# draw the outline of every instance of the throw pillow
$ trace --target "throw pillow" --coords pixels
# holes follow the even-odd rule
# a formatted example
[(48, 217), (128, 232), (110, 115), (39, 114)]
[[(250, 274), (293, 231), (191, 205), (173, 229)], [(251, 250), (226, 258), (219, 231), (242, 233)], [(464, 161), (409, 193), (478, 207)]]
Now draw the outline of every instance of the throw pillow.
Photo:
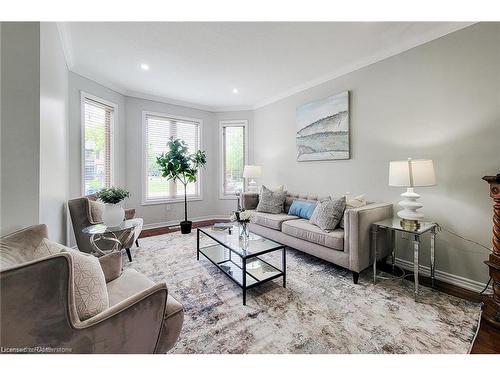
[(257, 206), (256, 211), (261, 212), (278, 214), (283, 212), (284, 203), (286, 194), (283, 192), (274, 192), (263, 185), (261, 191), (259, 198), (259, 202)]
[(87, 214), (89, 222), (92, 224), (99, 224), (103, 222), (102, 217), (103, 212), (104, 208), (105, 205), (103, 203), (89, 199), (87, 197), (88, 206), (87, 204), (88, 210), (88, 214)]
[(39, 246), (35, 250), (35, 254), (42, 257), (57, 254), (63, 252), (69, 253), (72, 258), (73, 264), (73, 274), (75, 297), (75, 302), (78, 315), (82, 321), (92, 317), (109, 308), (109, 299), (105, 281), (105, 277), (98, 259), (93, 256), (51, 241), (47, 239), (43, 239)]
[(288, 212), (289, 215), (293, 215), (301, 217), (309, 220), (311, 217), (316, 207), (316, 203), (298, 200), (293, 200), (292, 204)]
[[(355, 197), (351, 197), (349, 193), (346, 193), (346, 209), (348, 209), (360, 207), (367, 205), (367, 202), (364, 194)], [(339, 226), (344, 229), (344, 218), (343, 216)]]
[(340, 222), (343, 216), (345, 208), (345, 197), (334, 200), (325, 200), (319, 203), (316, 207), (310, 220), (311, 223), (317, 226), (324, 231), (328, 232), (334, 230)]

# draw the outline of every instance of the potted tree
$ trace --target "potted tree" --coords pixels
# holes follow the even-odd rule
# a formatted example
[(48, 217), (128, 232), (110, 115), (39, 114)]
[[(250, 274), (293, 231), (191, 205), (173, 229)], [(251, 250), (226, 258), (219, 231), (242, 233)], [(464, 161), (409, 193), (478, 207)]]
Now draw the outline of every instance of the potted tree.
[(180, 224), (182, 233), (185, 234), (191, 233), (192, 221), (188, 221), (187, 206), (187, 185), (197, 181), (199, 168), (206, 166), (206, 156), (204, 151), (199, 150), (195, 153), (189, 154), (187, 144), (182, 140), (171, 137), (167, 145), (168, 151), (162, 154), (156, 158), (156, 163), (159, 165), (162, 176), (169, 180), (178, 181), (184, 185), (184, 220)]

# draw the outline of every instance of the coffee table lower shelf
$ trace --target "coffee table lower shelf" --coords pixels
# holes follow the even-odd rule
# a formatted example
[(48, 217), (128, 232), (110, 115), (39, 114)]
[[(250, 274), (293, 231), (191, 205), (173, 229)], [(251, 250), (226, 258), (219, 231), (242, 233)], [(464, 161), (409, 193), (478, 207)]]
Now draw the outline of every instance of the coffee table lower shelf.
[(277, 278), (283, 277), (283, 287), (286, 287), (286, 250), (284, 246), (279, 249), (275, 249), (272, 251), (282, 250), (282, 270), (269, 263), (258, 256), (243, 257), (227, 248), (219, 244), (210, 245), (198, 248), (198, 261), (200, 252), (243, 290), (243, 305), (246, 305), (246, 292), (247, 290)]

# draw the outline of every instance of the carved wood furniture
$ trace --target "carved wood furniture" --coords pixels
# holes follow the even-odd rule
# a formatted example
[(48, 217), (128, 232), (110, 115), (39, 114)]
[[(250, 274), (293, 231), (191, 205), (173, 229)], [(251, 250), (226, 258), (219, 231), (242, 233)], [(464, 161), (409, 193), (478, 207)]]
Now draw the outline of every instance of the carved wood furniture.
[(493, 251), (489, 256), (489, 260), (484, 262), (489, 266), (489, 274), (492, 279), (493, 294), (485, 298), (482, 315), (484, 319), (495, 327), (500, 329), (500, 173), (495, 176), (486, 176), (482, 178), (490, 184), (490, 195), (494, 202), (493, 227), (493, 239), (492, 237)]

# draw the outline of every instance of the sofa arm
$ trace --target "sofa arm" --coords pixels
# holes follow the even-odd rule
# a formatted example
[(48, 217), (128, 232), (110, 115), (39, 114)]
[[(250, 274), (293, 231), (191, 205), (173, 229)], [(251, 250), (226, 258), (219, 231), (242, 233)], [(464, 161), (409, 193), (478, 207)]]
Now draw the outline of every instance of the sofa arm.
[[(362, 207), (346, 210), (345, 221), (345, 246), (349, 254), (349, 268), (355, 272), (360, 272), (371, 265), (373, 262), (370, 245), (370, 231), (372, 223), (389, 218), (393, 217), (393, 206), (389, 203), (373, 203)], [(381, 249), (382, 252), (378, 252), (379, 259), (385, 256), (388, 248), (379, 246), (377, 249)], [(378, 244), (384, 243), (386, 237), (381, 235), (378, 239)]]
[(102, 269), (105, 276), (106, 283), (107, 283), (117, 278), (121, 275), (122, 271), (122, 255), (120, 251), (115, 251), (98, 258), (100, 264)]
[(258, 193), (250, 192), (245, 192), (241, 193), (241, 205), (243, 209), (247, 210), (251, 210), (256, 209), (257, 206), (259, 202), (259, 195)]

